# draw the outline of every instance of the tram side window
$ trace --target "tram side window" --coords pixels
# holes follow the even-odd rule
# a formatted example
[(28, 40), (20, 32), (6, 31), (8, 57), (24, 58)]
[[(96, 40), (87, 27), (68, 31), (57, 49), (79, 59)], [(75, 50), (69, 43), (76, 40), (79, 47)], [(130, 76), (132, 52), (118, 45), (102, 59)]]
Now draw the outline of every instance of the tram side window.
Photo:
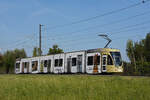
[(27, 68), (27, 64), (28, 63), (24, 62), (24, 68)]
[(44, 67), (47, 67), (48, 63), (48, 61), (46, 60), (44, 60)]
[(61, 67), (63, 64), (63, 59), (55, 59), (55, 67)]
[(59, 59), (59, 66), (60, 68), (63, 64), (63, 59)]
[(88, 59), (88, 65), (93, 65), (93, 56), (89, 56)]
[(58, 59), (55, 59), (55, 67), (59, 66), (58, 65)]
[(113, 65), (113, 63), (112, 59), (110, 55), (108, 55), (107, 60), (107, 64), (109, 65)]
[(106, 63), (106, 57), (103, 57), (103, 65), (106, 65), (107, 61)]
[(72, 66), (76, 66), (76, 58), (72, 58)]
[(16, 63), (16, 68), (20, 68), (20, 63)]
[(37, 71), (38, 63), (38, 61), (32, 61), (32, 71)]
[(51, 67), (51, 60), (48, 60), (48, 67)]

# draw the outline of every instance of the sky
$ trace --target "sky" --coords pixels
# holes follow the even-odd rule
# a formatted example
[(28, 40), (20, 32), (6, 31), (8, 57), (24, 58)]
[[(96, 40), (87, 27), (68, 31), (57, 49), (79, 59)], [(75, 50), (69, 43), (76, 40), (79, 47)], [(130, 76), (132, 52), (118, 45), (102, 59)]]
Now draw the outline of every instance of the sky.
[(103, 48), (107, 42), (106, 40), (98, 36), (100, 34), (106, 34), (113, 40), (109, 46), (111, 48), (115, 48), (120, 49), (122, 56), (123, 60), (129, 61), (126, 52), (126, 46), (127, 40), (131, 39), (136, 42), (144, 38), (149, 31), (150, 33), (150, 1), (137, 6), (115, 13), (103, 16), (90, 20), (79, 23), (74, 24), (70, 24), (78, 21), (105, 14), (109, 12), (129, 6), (143, 1), (141, 0), (0, 0), (0, 52), (3, 53), (9, 50), (13, 50), (16, 48), (20, 49), (23, 48), (26, 50), (28, 56), (32, 56), (33, 48), (38, 46), (39, 32), (39, 24), (42, 24), (42, 48), (43, 54), (47, 54), (48, 50), (52, 45), (57, 44), (66, 52), (71, 51), (91, 49), (98, 48)]

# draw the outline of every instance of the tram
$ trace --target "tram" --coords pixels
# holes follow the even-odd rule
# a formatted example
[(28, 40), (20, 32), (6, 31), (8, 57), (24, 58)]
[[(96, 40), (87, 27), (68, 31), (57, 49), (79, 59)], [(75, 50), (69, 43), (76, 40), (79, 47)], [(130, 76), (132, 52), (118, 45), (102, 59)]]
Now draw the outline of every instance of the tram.
[(84, 73), (91, 74), (112, 73), (117, 72), (123, 72), (123, 65), (121, 56), (120, 51), (119, 49), (105, 48), (100, 48), (96, 49), (84, 50), (79, 51), (69, 52), (57, 54), (55, 54), (43, 56), (34, 57), (17, 59), (15, 65), (15, 73), (18, 74), (25, 74), (29, 73), (33, 74), (44, 73), (50, 74), (48, 73), (55, 74), (65, 74), (70, 73), (74, 74), (81, 73), (86, 74)]

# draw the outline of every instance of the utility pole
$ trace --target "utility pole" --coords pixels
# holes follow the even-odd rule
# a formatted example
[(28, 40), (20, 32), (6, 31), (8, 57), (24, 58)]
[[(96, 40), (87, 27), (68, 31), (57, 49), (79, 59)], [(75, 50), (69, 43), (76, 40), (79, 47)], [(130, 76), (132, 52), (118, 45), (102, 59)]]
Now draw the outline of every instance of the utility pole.
[(42, 54), (41, 45), (42, 40), (41, 42), (41, 29), (43, 25), (39, 24), (39, 56), (43, 55)]

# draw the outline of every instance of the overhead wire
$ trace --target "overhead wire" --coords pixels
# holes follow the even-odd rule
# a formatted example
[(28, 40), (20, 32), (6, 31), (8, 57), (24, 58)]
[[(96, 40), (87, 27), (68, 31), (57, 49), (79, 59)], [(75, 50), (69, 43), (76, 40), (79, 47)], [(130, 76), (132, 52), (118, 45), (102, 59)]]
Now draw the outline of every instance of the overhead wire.
[(9, 45), (3, 48), (4, 50), (8, 50), (8, 48), (11, 48), (22, 45), (28, 42), (33, 39), (34, 36), (32, 35), (34, 34), (30, 35), (30, 38), (28, 35), (27, 38), (20, 40), (15, 41), (15, 44), (14, 42), (10, 44), (12, 45)]
[[(126, 26), (118, 29), (132, 28), (130, 27), (132, 27), (140, 25), (147, 24), (144, 22), (149, 22), (150, 21), (146, 21), (141, 23), (140, 23), (132, 25)], [(140, 27), (142, 28), (137, 28), (126, 30), (121, 31), (113, 33), (116, 34), (123, 32), (134, 30), (136, 29), (137, 30), (145, 28), (146, 27)], [(84, 40), (82, 39), (88, 39), (90, 37), (88, 36), (86, 37), (85, 35), (84, 38), (79, 38), (71, 40), (70, 41), (72, 41), (76, 42), (78, 40), (82, 40), (80, 39)], [(24, 44), (27, 42), (29, 42), (28, 39), (23, 41), (22, 41), (16, 44), (16, 46)], [(66, 42), (64, 43), (69, 42), (68, 40), (66, 41), (61, 41), (61, 43)], [(33, 39), (32, 36), (31, 39)], [(90, 32), (90, 34), (91, 34), (91, 33)], [(57, 42), (58, 42), (58, 41), (57, 40)], [(14, 46), (14, 45), (13, 44), (13, 46)]]
[[(135, 27), (147, 24), (149, 24), (150, 20), (147, 21), (141, 22), (142, 23), (137, 23), (132, 25), (128, 25), (124, 27), (118, 28), (115, 29), (114, 31), (115, 31), (116, 30), (116, 32), (113, 32), (112, 30), (110, 30), (111, 32), (107, 32), (109, 31), (103, 33), (110, 33), (110, 35), (119, 34), (119, 33), (124, 32), (130, 31), (134, 30), (136, 28), (133, 27)], [(66, 40), (66, 38), (63, 42), (62, 40), (63, 39), (60, 39), (56, 42), (62, 42), (62, 43), (65, 42), (65, 43), (71, 41), (75, 41), (83, 39), (89, 38), (89, 36), (90, 34), (93, 36), (94, 34), (97, 35), (102, 32), (97, 32), (93, 34), (93, 33), (84, 33), (81, 35), (85, 34), (84, 35), (83, 37), (79, 37), (78, 35), (78, 38), (75, 38), (70, 40)], [(128, 29), (129, 30), (125, 30), (124, 29)], [(136, 29), (139, 30), (137, 27)], [(118, 30), (120, 30), (122, 31), (118, 31), (117, 30)], [(141, 27), (144, 28), (145, 28), (145, 27)], [(133, 28), (134, 28), (133, 30), (132, 28)], [(146, 27), (146, 28), (147, 28), (148, 27)], [(141, 28), (140, 27), (140, 29), (141, 29)], [(122, 29), (124, 30), (122, 30), (121, 29)], [(113, 34), (111, 34), (111, 33), (112, 33)], [(91, 38), (91, 37), (90, 36), (90, 38)], [(89, 35), (88, 35), (88, 34), (89, 34)]]
[[(84, 19), (70, 23), (69, 24), (59, 25), (56, 27), (57, 26), (54, 27), (50, 27), (54, 29), (54, 28), (63, 27), (69, 25), (78, 24), (79, 23), (86, 22), (90, 20), (96, 19), (104, 16), (114, 14), (112, 13), (117, 13), (130, 8), (135, 7), (142, 4), (142, 3), (139, 2), (139, 3), (134, 4), (127, 7), (126, 7), (119, 9), (115, 10), (102, 14), (92, 17), (90, 17), (86, 19)], [(20, 45), (26, 42), (24, 41), (20, 43), (17, 43), (17, 45)], [(150, 0), (146, 0), (145, 3), (149, 1), (150, 1)]]
[[(71, 23), (70, 25), (77, 24), (81, 22), (73, 22), (73, 23)], [(82, 21), (84, 22), (89, 20), (92, 20), (92, 18), (86, 20), (80, 20), (82, 22)], [(94, 17), (93, 18), (95, 19), (95, 18), (97, 18), (98, 16)], [(135, 26), (139, 25), (139, 24), (136, 24)], [(149, 0), (146, 0), (149, 1)], [(79, 32), (80, 30), (78, 31)], [(130, 7), (129, 8), (130, 8)], [(69, 24), (68, 25), (69, 25)], [(55, 27), (56, 28), (56, 27)], [(126, 27), (127, 28), (127, 27)]]
[[(82, 41), (88, 42), (83, 39), (89, 38), (89, 36), (88, 37), (80, 38), (80, 39), (74, 39), (75, 40), (65, 41), (63, 42), (61, 41), (61, 44), (64, 43), (64, 45), (68, 45), (69, 42), (69, 45), (72, 45), (72, 43), (78, 44), (77, 43), (82, 43)], [(137, 30), (143, 30), (144, 29), (144, 30), (150, 27), (140, 27), (140, 28), (129, 29), (129, 30), (122, 31), (122, 32), (127, 32), (127, 31), (135, 31), (135, 30), (137, 31)], [(95, 38), (93, 40), (99, 39), (98, 38)], [(118, 35), (119, 33), (117, 33)], [(80, 42), (79, 40), (81, 40)], [(121, 33), (121, 32), (120, 33)], [(89, 40), (88, 40), (89, 41)], [(88, 43), (89, 43), (89, 42)]]
[[(80, 45), (82, 45), (86, 46), (91, 44), (94, 45), (99, 45), (103, 42), (100, 42), (100, 40), (97, 40), (99, 38), (91, 40), (89, 41), (88, 39), (88, 44), (87, 41), (80, 42)], [(138, 33), (138, 34), (131, 35), (129, 36), (125, 36), (114, 38), (112, 38), (112, 41), (122, 39), (126, 39), (130, 37), (135, 37), (140, 35), (142, 33)], [(74, 45), (77, 43), (74, 43), (73, 47), (77, 47), (79, 45)], [(69, 45), (73, 45), (71, 44), (64, 44), (63, 46)], [(95, 43), (96, 40), (97, 42), (99, 41), (99, 44)], [(84, 43), (85, 43), (87, 44), (83, 44)], [(60, 46), (62, 46), (61, 44)], [(93, 42), (94, 42), (94, 43), (93, 44)]]
[[(69, 33), (69, 36), (74, 35), (78, 36), (79, 35), (73, 33), (77, 33), (90, 30), (94, 29), (98, 27), (103, 28), (107, 26), (113, 25), (121, 22), (130, 20), (135, 18), (141, 16), (145, 15), (150, 14), (150, 11), (149, 11), (142, 13), (132, 16), (118, 20), (114, 21), (104, 24), (102, 24), (94, 26), (89, 27), (79, 30), (71, 32), (66, 33), (67, 36)], [(59, 36), (59, 40), (60, 39), (66, 38), (64, 35), (63, 36)], [(47, 39), (52, 39), (55, 40), (54, 39), (53, 37), (51, 38), (51, 37)], [(49, 37), (47, 36), (46, 36), (44, 37)], [(58, 34), (54, 34), (56, 35)], [(58, 37), (58, 36), (57, 36), (57, 37)]]
[(62, 27), (61, 28), (63, 27), (72, 25), (81, 23), (85, 22), (96, 19), (102, 17), (116, 13), (129, 9), (140, 5), (143, 4), (147, 3), (148, 2), (150, 1), (150, 0), (145, 0), (145, 2), (143, 3), (144, 2), (139, 2), (128, 6), (126, 7), (125, 7), (115, 10), (108, 12), (107, 12), (103, 14), (98, 15), (84, 19), (83, 19), (76, 21), (75, 21), (71, 23), (61, 25), (57, 25), (49, 28), (50, 29), (54, 29)]
[(147, 27), (139, 27), (141, 28), (137, 27), (133, 29), (124, 30), (122, 31), (115, 32), (111, 35), (115, 35), (123, 32), (133, 31), (136, 30), (140, 30), (149, 28), (149, 26)]

